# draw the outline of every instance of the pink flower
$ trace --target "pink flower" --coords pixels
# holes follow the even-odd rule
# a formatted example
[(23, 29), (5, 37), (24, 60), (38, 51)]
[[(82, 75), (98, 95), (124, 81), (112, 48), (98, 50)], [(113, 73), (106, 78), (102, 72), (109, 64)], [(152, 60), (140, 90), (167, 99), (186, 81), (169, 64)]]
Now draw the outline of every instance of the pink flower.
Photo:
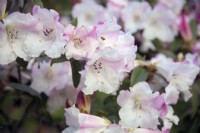
[(65, 30), (64, 35), (67, 41), (67, 43), (65, 47), (65, 54), (67, 58), (74, 58), (78, 60), (84, 59), (88, 59), (92, 57), (94, 54), (99, 44), (98, 40), (90, 33), (94, 31), (90, 31), (84, 26), (79, 27), (75, 28), (74, 26), (70, 25), (68, 25)]

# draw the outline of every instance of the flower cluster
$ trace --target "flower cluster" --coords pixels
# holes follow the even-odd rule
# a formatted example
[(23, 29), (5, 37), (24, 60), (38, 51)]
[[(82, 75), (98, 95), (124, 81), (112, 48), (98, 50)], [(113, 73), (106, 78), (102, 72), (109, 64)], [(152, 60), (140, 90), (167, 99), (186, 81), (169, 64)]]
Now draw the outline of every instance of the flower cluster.
[[(64, 108), (65, 104), (69, 105), (65, 110), (66, 124), (69, 126), (61, 132), (66, 133), (169, 133), (172, 126), (178, 124), (179, 118), (174, 113), (173, 106), (182, 98), (187, 102), (192, 97), (191, 88), (200, 71), (200, 58), (199, 53), (200, 47), (198, 41), (192, 48), (189, 46), (192, 42), (192, 32), (189, 26), (189, 15), (181, 11), (186, 1), (182, 0), (160, 0), (153, 6), (146, 2), (122, 0), (108, 0), (105, 7), (98, 3), (92, 0), (85, 0), (74, 5), (72, 12), (72, 17), (78, 20), (78, 25), (69, 24), (65, 25), (61, 24), (59, 13), (54, 10), (49, 10), (36, 5), (33, 8), (32, 13), (26, 13), (14, 12), (6, 16), (5, 11), (6, 9), (4, 3), (0, 7), (0, 64), (5, 65), (13, 62), (19, 58), (29, 62), (27, 69), (30, 71), (30, 87), (39, 93), (43, 93), (49, 97), (48, 104), (49, 112), (54, 112), (60, 108)], [(157, 52), (162, 52), (143, 60), (135, 57), (138, 50), (137, 41), (141, 42), (142, 51), (153, 50), (157, 50), (152, 42), (156, 39), (162, 41), (166, 46), (162, 49), (169, 50), (169, 45), (179, 33), (180, 35), (189, 48), (188, 52), (182, 53), (172, 58), (166, 56), (162, 50)], [(116, 96), (115, 102), (119, 108), (118, 113), (119, 121), (114, 122), (107, 118), (98, 116), (91, 111), (92, 99), (97, 91), (109, 95)], [(73, 73), (75, 68), (71, 62), (75, 60), (81, 64), (81, 69), (77, 72), (81, 77), (77, 87), (75, 87)], [(140, 72), (136, 74), (137, 82), (131, 83), (135, 75), (133, 75), (136, 68), (140, 68), (148, 73), (146, 79), (141, 78)], [(64, 61), (54, 63), (54, 59), (64, 58)], [(129, 82), (128, 87), (121, 86), (125, 80)], [(47, 60), (37, 60), (43, 57), (47, 57)], [(84, 95), (80, 101), (80, 95)], [(69, 103), (72, 100), (71, 108)], [(89, 96), (88, 100), (85, 95)], [(91, 8), (87, 8), (89, 4)]]

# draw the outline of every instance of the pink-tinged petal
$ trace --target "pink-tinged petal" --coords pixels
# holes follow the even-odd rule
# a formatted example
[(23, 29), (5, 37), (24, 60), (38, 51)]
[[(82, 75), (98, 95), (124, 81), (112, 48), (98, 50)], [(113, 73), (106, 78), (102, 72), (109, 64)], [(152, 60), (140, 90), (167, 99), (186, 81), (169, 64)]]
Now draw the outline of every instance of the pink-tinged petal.
[(191, 41), (192, 39), (192, 33), (190, 28), (189, 23), (187, 19), (188, 19), (188, 16), (184, 13), (183, 12), (180, 16), (179, 30), (181, 34), (181, 35), (185, 41)]
[(153, 103), (152, 103), (155, 108), (160, 112), (160, 116), (162, 117), (165, 116), (168, 110), (167, 109), (167, 104), (165, 102), (163, 95), (160, 95), (156, 97), (153, 101)]
[(122, 90), (121, 92), (120, 90), (119, 96), (117, 98), (117, 103), (121, 106), (125, 106), (126, 105), (130, 106), (132, 103), (133, 105), (132, 101), (132, 97), (131, 93), (127, 90)]
[(66, 124), (71, 127), (69, 128), (74, 128), (77, 133), (90, 133), (88, 132), (95, 133), (99, 133), (103, 131), (110, 125), (110, 121), (106, 119), (92, 115), (81, 113), (80, 112), (77, 108), (73, 107), (69, 107), (71, 108), (65, 109)]

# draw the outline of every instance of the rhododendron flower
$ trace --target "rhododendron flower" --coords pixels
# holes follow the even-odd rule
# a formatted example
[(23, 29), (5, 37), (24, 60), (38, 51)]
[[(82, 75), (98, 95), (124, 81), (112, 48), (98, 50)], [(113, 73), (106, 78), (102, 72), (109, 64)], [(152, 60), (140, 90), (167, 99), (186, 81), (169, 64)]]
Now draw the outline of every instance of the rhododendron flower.
[(96, 52), (92, 58), (88, 60), (84, 71), (82, 71), (82, 75), (85, 76), (85, 83), (86, 87), (82, 89), (85, 94), (93, 94), (94, 91), (98, 90), (109, 94), (111, 93), (115, 93), (118, 88), (120, 83), (126, 75), (126, 72), (130, 72), (133, 68), (134, 67), (135, 53), (137, 49), (137, 48), (134, 44), (134, 38), (128, 33), (123, 33), (123, 32), (119, 30), (120, 26), (116, 24), (115, 18), (114, 20), (108, 21), (103, 24), (99, 25), (96, 27), (97, 37), (99, 41), (99, 47), (98, 47)]
[(179, 12), (181, 12), (183, 8), (185, 3), (186, 3), (186, 0), (159, 0), (159, 2), (160, 2), (167, 5), (174, 13), (179, 14), (181, 13)]
[(157, 125), (159, 124), (158, 120), (159, 116), (159, 111), (153, 106), (153, 102), (158, 95), (159, 95), (158, 92), (152, 93), (152, 91), (148, 84), (145, 82), (140, 82), (138, 83), (132, 87), (130, 87), (130, 91), (126, 90), (124, 90), (120, 91), (120, 94), (118, 95), (117, 102), (121, 107), (119, 114), (121, 121), (120, 119), (120, 124), (124, 126), (124, 127), (135, 128), (139, 127), (144, 128), (157, 129)]
[[(186, 101), (192, 96), (190, 90), (189, 92), (189, 88), (193, 83), (196, 77), (200, 70), (200, 68), (197, 66), (193, 64), (189, 64), (186, 62), (172, 62), (174, 61), (170, 58), (165, 57), (165, 56), (160, 54), (155, 58), (151, 61), (154, 61), (157, 68), (158, 73), (159, 73), (165, 77), (169, 82), (169, 84), (166, 88), (166, 97), (171, 97), (171, 93), (173, 96), (173, 100), (170, 98), (166, 98), (172, 101), (168, 103), (176, 103), (177, 99), (178, 101), (178, 95), (180, 91), (182, 93), (183, 93), (184, 99)], [(178, 90), (173, 89), (176, 88)]]
[(105, 93), (109, 94), (111, 93), (115, 93), (116, 91), (119, 87), (120, 83), (124, 77), (124, 74), (118, 72), (113, 69), (112, 65), (115, 65), (119, 62), (114, 63), (110, 62), (110, 63), (105, 60), (101, 59), (98, 60), (94, 62), (88, 63), (87, 64), (84, 71), (82, 71), (82, 75), (85, 76), (85, 83), (84, 81), (85, 86), (82, 91), (86, 94), (93, 94), (93, 92), (98, 90)]
[(111, 124), (109, 120), (104, 118), (98, 117), (93, 115), (81, 113), (78, 109), (74, 107), (72, 107), (65, 109), (65, 111), (66, 123), (69, 127), (62, 131), (62, 133), (100, 133), (102, 132)]
[(200, 70), (200, 68), (194, 65), (182, 63), (178, 64), (178, 67), (175, 68), (173, 75), (170, 80), (170, 84), (175, 85), (179, 92), (183, 93), (184, 100), (187, 101), (188, 101), (190, 97), (191, 98), (192, 95), (190, 91), (189, 92), (190, 87), (193, 83), (196, 77)]
[(63, 34), (64, 30), (64, 26), (60, 24), (59, 19), (60, 18), (58, 13), (54, 10), (48, 10), (44, 8), (43, 9), (38, 6), (34, 6), (32, 12), (34, 17), (38, 19), (42, 25), (43, 26), (40, 33), (41, 39), (43, 41), (43, 45), (47, 45), (48, 47), (45, 52), (49, 57), (54, 58), (60, 57), (64, 52), (64, 47), (66, 44), (66, 40), (65, 42)]
[(0, 44), (0, 64), (4, 64), (2, 65), (8, 64), (15, 60), (17, 58), (16, 55), (13, 50), (12, 45), (8, 42), (8, 38), (6, 28), (4, 24), (0, 23), (0, 41), (1, 39)]
[[(76, 4), (73, 8), (72, 10), (72, 14), (73, 18), (77, 18), (78, 20), (78, 24), (79, 26), (83, 25), (87, 26), (91, 26), (95, 24), (97, 24), (104, 21), (107, 17), (107, 14), (105, 8), (99, 4), (98, 4), (93, 0), (85, 0), (81, 2)], [(89, 4), (89, 9), (88, 7)]]
[(139, 2), (135, 1), (133, 2), (129, 2), (129, 3), (122, 11), (121, 16), (124, 23), (125, 30), (130, 32), (132, 33), (134, 33), (138, 30), (140, 30), (144, 28), (147, 23), (148, 19), (148, 17), (151, 13), (151, 7), (148, 2)]
[(54, 64), (51, 67), (49, 62), (42, 61), (44, 62), (36, 63), (34, 64), (32, 68), (32, 78), (31, 87), (37, 91), (39, 92), (43, 92), (47, 94), (48, 95), (52, 94), (50, 93), (56, 90), (63, 89), (67, 84), (72, 83), (71, 78), (71, 67), (69, 63), (69, 62)]
[(177, 20), (176, 16), (168, 7), (163, 4), (157, 4), (154, 8), (152, 12), (150, 14), (147, 20), (144, 30), (143, 34), (145, 39), (150, 40), (156, 39), (156, 38), (161, 40), (162, 41), (166, 42), (170, 42), (174, 40), (174, 38), (177, 34), (178, 32), (177, 24)]
[[(6, 30), (8, 35), (7, 42), (5, 42), (10, 44), (8, 45), (11, 45), (16, 55), (24, 59), (25, 60), (30, 60), (32, 56), (33, 57), (37, 57), (48, 47), (44, 43), (39, 35), (39, 33), (41, 30), (42, 26), (37, 19), (30, 14), (25, 14), (17, 12), (10, 14), (7, 18), (3, 20), (6, 26)], [(27, 37), (27, 33), (29, 34)]]
[(99, 43), (96, 39), (96, 38), (90, 33), (94, 31), (88, 31), (88, 29), (84, 26), (83, 26), (76, 28), (74, 26), (70, 25), (68, 25), (65, 30), (64, 35), (67, 41), (67, 43), (65, 47), (66, 51), (65, 54), (67, 58), (74, 58), (78, 60), (84, 59), (91, 58), (95, 52), (97, 47), (98, 47)]

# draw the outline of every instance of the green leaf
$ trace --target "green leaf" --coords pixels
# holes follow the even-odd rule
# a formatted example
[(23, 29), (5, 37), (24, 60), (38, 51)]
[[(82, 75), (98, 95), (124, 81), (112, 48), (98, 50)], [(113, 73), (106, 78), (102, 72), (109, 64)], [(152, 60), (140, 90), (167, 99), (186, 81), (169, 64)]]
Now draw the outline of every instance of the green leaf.
[(38, 98), (41, 99), (41, 97), (39, 93), (30, 87), (22, 84), (14, 83), (9, 83), (11, 84), (7, 84), (14, 89), (24, 92), (30, 94), (30, 95)]
[(132, 86), (137, 83), (142, 81), (146, 81), (148, 77), (148, 71), (139, 66), (137, 67), (132, 71), (131, 76), (130, 82), (130, 86)]
[(182, 39), (177, 39), (175, 40), (169, 44), (169, 47), (170, 51), (175, 52), (179, 50), (183, 44), (183, 43)]
[(56, 63), (61, 63), (67, 61), (69, 61), (63, 53), (59, 58), (52, 59), (51, 64), (51, 66)]
[(18, 57), (17, 57), (16, 61), (19, 65), (25, 69), (27, 68), (28, 62), (23, 60), (22, 58)]
[(72, 70), (72, 74), (73, 84), (75, 88), (77, 88), (79, 84), (81, 76), (79, 72), (80, 70), (81, 72), (81, 65), (80, 61), (72, 59), (71, 58), (70, 62)]
[(76, 27), (78, 25), (78, 21), (77, 18), (74, 18), (71, 22), (72, 25)]
[(44, 6), (43, 7), (43, 2), (40, 0), (32, 0), (33, 4), (34, 4), (38, 5), (43, 8)]
[(176, 56), (173, 52), (169, 51), (159, 51), (168, 57), (175, 58)]
[(157, 39), (156, 39), (152, 41), (157, 50), (159, 51), (163, 49), (163, 45), (162, 41), (161, 41)]
[(194, 90), (196, 89), (192, 89), (192, 95), (193, 93), (192, 100), (192, 117), (194, 117), (198, 110), (199, 102), (198, 93)]

